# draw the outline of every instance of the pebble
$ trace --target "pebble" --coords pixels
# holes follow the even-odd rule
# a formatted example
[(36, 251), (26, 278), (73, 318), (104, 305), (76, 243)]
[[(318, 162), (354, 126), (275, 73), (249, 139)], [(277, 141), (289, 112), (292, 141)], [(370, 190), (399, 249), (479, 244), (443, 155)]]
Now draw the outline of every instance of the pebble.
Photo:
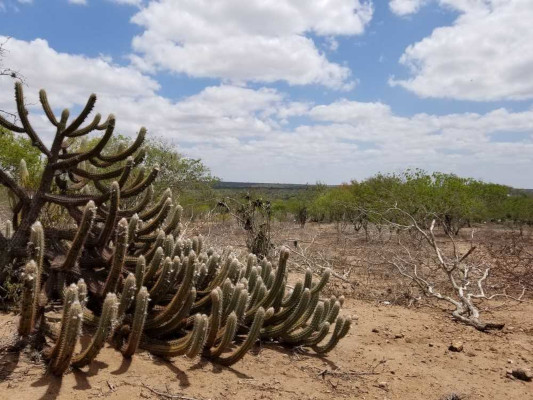
[(533, 375), (529, 369), (519, 368), (517, 368), (507, 372), (508, 375), (510, 375), (515, 378), (524, 381), (531, 382), (533, 379)]
[(453, 352), (462, 352), (463, 350), (463, 343), (460, 341), (453, 341), (450, 345), (448, 349)]

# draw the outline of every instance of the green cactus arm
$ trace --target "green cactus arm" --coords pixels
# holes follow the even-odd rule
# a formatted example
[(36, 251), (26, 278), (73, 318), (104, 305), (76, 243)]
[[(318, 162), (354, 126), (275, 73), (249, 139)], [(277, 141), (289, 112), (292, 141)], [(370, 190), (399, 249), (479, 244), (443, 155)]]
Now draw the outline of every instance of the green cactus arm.
[(37, 220), (32, 226), (30, 232), (30, 241), (33, 245), (33, 251), (31, 255), (37, 264), (38, 269), (39, 271), (36, 284), (37, 286), (37, 290), (40, 290), (40, 284), (41, 276), (43, 272), (44, 268), (43, 264), (44, 262), (45, 244), (45, 239), (44, 230), (42, 224)]
[(312, 294), (321, 292), (329, 280), (331, 275), (331, 269), (327, 268), (322, 274), (321, 278), (319, 282), (312, 286), (311, 291)]
[(337, 318), (338, 315), (340, 311), (341, 306), (339, 301), (335, 301), (333, 305), (330, 309), (329, 312), (326, 317), (326, 321), (330, 322), (328, 323), (333, 323)]
[(114, 131), (115, 125), (115, 121), (114, 117), (109, 116), (111, 117), (109, 121), (104, 134), (97, 144), (90, 150), (86, 152), (80, 153), (72, 157), (65, 160), (59, 161), (52, 164), (52, 168), (56, 170), (72, 168), (81, 162), (87, 160), (89, 160), (96, 155), (105, 147), (112, 136)]
[(170, 198), (165, 201), (165, 204), (155, 218), (154, 218), (148, 223), (142, 226), (138, 231), (138, 235), (145, 235), (156, 230), (158, 228), (168, 215), (169, 212), (172, 207), (172, 201)]
[(161, 273), (158, 278), (156, 282), (150, 290), (150, 296), (152, 300), (152, 304), (157, 304), (164, 296), (167, 292), (170, 287), (173, 283), (171, 280), (174, 271), (173, 268), (173, 263), (170, 257), (166, 257), (163, 262)]
[(113, 324), (117, 317), (117, 299), (115, 293), (108, 293), (104, 301), (102, 311), (96, 331), (89, 346), (79, 354), (73, 357), (72, 362), (72, 366), (76, 368), (81, 368), (91, 363), (103, 347), (112, 330)]
[(83, 314), (81, 304), (76, 300), (71, 305), (66, 319), (62, 321), (62, 327), (65, 326), (59, 339), (55, 346), (59, 348), (55, 357), (51, 359), (49, 366), (50, 370), (54, 375), (59, 376), (63, 375), (70, 365), (70, 364), (81, 329)]
[(129, 177), (134, 166), (134, 161), (133, 159), (130, 155), (127, 159), (126, 164), (118, 182), (120, 188), (122, 189), (125, 185)]
[(317, 332), (305, 339), (304, 338), (300, 344), (300, 345), (305, 346), (313, 346), (322, 341), (328, 335), (330, 328), (330, 324), (329, 322), (325, 322), (320, 325), (320, 326)]
[(23, 131), (28, 135), (31, 141), (33, 146), (37, 148), (50, 159), (52, 155), (50, 151), (44, 144), (34, 130), (29, 121), (28, 116), (28, 112), (24, 104), (24, 98), (22, 84), (21, 82), (15, 82), (15, 96), (17, 108), (18, 115), (23, 127)]
[(298, 305), (290, 315), (283, 321), (277, 325), (273, 325), (263, 328), (261, 334), (262, 337), (277, 337), (289, 331), (293, 326), (305, 312), (307, 308), (310, 301), (310, 290), (306, 288), (303, 293)]
[(148, 176), (141, 182), (137, 185), (133, 187), (124, 189), (121, 193), (123, 198), (128, 198), (136, 196), (146, 190), (155, 180), (159, 172), (159, 167), (154, 167)]
[(264, 299), (266, 292), (266, 287), (262, 281), (262, 277), (259, 277), (250, 298), (249, 306), (252, 310), (253, 309), (255, 305), (262, 301)]
[(236, 309), (241, 293), (245, 290), (246, 290), (243, 284), (242, 283), (238, 283), (235, 287), (231, 295), (231, 296), (228, 300), (224, 305), (223, 314), (223, 319), (225, 322), (225, 320), (230, 313)]
[(114, 119), (114, 116), (112, 115), (108, 115), (108, 118), (101, 124), (99, 125), (94, 129), (99, 130), (105, 130), (110, 122), (113, 117)]
[(127, 311), (130, 307), (135, 299), (136, 295), (141, 289), (137, 290), (136, 280), (135, 275), (130, 273), (124, 282), (121, 295), (116, 317), (117, 321), (121, 322), (123, 319)]
[(143, 143), (145, 138), (146, 132), (146, 128), (142, 127), (139, 132), (136, 139), (129, 148), (117, 154), (113, 155), (109, 155), (109, 156), (98, 153), (97, 158), (102, 161), (109, 162), (116, 162), (121, 161), (125, 159), (135, 153), (140, 147)]
[(167, 234), (165, 239), (163, 243), (163, 248), (165, 256), (170, 257), (172, 257), (174, 246), (174, 239), (172, 235), (171, 234)]
[(146, 328), (148, 329), (160, 326), (168, 322), (173, 316), (177, 314), (183, 305), (192, 289), (194, 273), (194, 263), (186, 262), (182, 264), (185, 271), (183, 280), (179, 288), (168, 305), (157, 315), (146, 322)]
[(290, 327), (288, 327), (287, 332), (292, 332), (297, 329), (304, 326), (314, 313), (319, 303), (319, 293), (312, 294), (310, 291), (310, 300), (308, 305), (306, 309), (300, 318)]
[(237, 303), (235, 307), (235, 312), (237, 316), (239, 321), (241, 321), (248, 306), (249, 296), (248, 297), (248, 292), (246, 289), (241, 292)]
[[(219, 272), (211, 281), (211, 282), (205, 290), (199, 291), (199, 294), (202, 296), (207, 295), (214, 289), (222, 284), (227, 278), (231, 271), (231, 267), (233, 259), (229, 256), (222, 265), (222, 267)], [(218, 260), (217, 263), (218, 266)]]
[[(161, 209), (165, 204), (167, 200), (172, 198), (172, 193), (169, 187), (162, 194), (161, 196), (155, 205), (148, 209), (142, 211), (144, 212), (139, 213), (139, 217), (143, 220), (148, 220), (152, 218), (158, 214)], [(139, 182), (135, 183), (138, 184)]]
[(88, 288), (83, 278), (80, 278), (77, 283), (79, 301), (83, 309), (87, 303), (88, 301)]
[[(62, 321), (67, 321), (69, 313), (71, 307), (74, 302), (79, 302), (78, 293), (78, 288), (76, 284), (72, 284), (67, 288), (65, 290), (63, 295), (64, 301), (63, 299)], [(52, 359), (58, 356), (60, 345), (59, 347), (57, 342), (50, 352), (45, 353), (45, 355), (48, 359)], [(61, 324), (59, 338), (66, 334), (65, 331), (67, 324)]]
[(324, 354), (332, 350), (338, 343), (342, 338), (346, 336), (350, 328), (351, 323), (349, 319), (345, 319), (340, 317), (336, 320), (334, 332), (326, 344), (322, 345), (317, 344), (311, 347), (316, 353), (320, 354)]
[(137, 231), (139, 223), (139, 218), (137, 214), (135, 214), (129, 219), (128, 224), (128, 244), (130, 244), (134, 242), (137, 234)]
[(298, 332), (292, 331), (294, 332), (283, 334), (281, 337), (283, 342), (295, 345), (297, 345), (301, 343), (308, 338), (319, 329), (320, 325), (320, 321), (322, 320), (322, 316), (324, 312), (324, 308), (323, 303), (319, 303), (316, 307), (312, 322)]
[[(179, 225), (181, 220), (183, 209), (180, 205), (177, 205), (173, 207), (173, 208), (170, 212), (171, 217), (166, 225), (162, 228), (163, 230), (167, 235), (173, 233), (175, 230)], [(197, 254), (199, 254), (198, 251)]]
[(80, 128), (65, 136), (72, 138), (78, 137), (86, 135), (95, 130), (96, 130), (101, 119), (100, 113), (96, 114), (92, 121), (84, 127)]
[(158, 336), (162, 336), (178, 331), (186, 322), (187, 316), (190, 315), (192, 306), (196, 297), (196, 290), (192, 288), (187, 297), (186, 301), (179, 307), (179, 311), (175, 314), (171, 316), (170, 320), (166, 324), (162, 326), (147, 330), (147, 334)]
[(92, 111), (97, 99), (95, 94), (91, 94), (88, 99), (87, 103), (78, 116), (68, 127), (67, 126), (61, 134), (66, 137), (78, 129), (83, 123)]
[(304, 275), (304, 288), (308, 288), (311, 289), (312, 285), (312, 279), (313, 275), (311, 269), (307, 268)]
[(206, 341), (205, 346), (207, 350), (214, 346), (216, 341), (218, 332), (220, 328), (222, 321), (222, 311), (223, 307), (222, 300), (222, 292), (220, 288), (217, 288), (211, 292), (211, 310), (209, 322), (209, 330)]
[(19, 133), (25, 133), (25, 129), (14, 124), (5, 119), (1, 114), (0, 117), (0, 125), (8, 130)]
[[(148, 283), (149, 282), (153, 279), (160, 267), (162, 262), (164, 259), (164, 252), (163, 248), (159, 246), (155, 251), (155, 252), (151, 260), (150, 260), (148, 268), (146, 274), (144, 278), (144, 282)], [(149, 258), (149, 256), (146, 257)]]
[(119, 280), (124, 264), (128, 241), (127, 235), (128, 229), (127, 219), (122, 218), (117, 225), (116, 234), (116, 242), (110, 270), (102, 292), (102, 298), (110, 292), (116, 292)]
[(144, 283), (146, 271), (146, 263), (145, 259), (143, 255), (141, 255), (137, 260), (135, 271), (136, 288), (135, 295), (136, 296), (141, 287), (144, 286)]
[[(152, 199), (153, 195), (153, 186), (149, 186), (144, 192), (143, 198), (136, 204), (132, 208), (119, 210), (117, 215), (120, 217), (127, 217), (129, 218), (140, 212), (148, 206)], [(105, 217), (109, 211), (109, 210), (102, 205), (99, 210)]]
[(53, 125), (57, 127), (58, 126), (58, 122), (49, 104), (46, 92), (43, 88), (39, 92), (39, 96), (40, 102), (45, 113), (45, 114), (51, 123)]
[(136, 303), (131, 330), (127, 342), (121, 350), (123, 356), (129, 358), (133, 356), (140, 343), (148, 309), (148, 304), (150, 300), (148, 291), (147, 291), (146, 287), (142, 287), (136, 298)]
[(238, 349), (229, 355), (224, 357), (218, 356), (214, 361), (220, 364), (227, 366), (231, 365), (235, 363), (241, 359), (251, 348), (259, 337), (260, 333), (265, 317), (265, 311), (261, 306), (255, 314), (253, 322), (249, 332), (245, 340)]
[(186, 355), (189, 358), (193, 358), (202, 352), (207, 337), (208, 325), (208, 317), (205, 315), (201, 315), (201, 320), (200, 318), (199, 326), (193, 328), (193, 334), (192, 339), (190, 345), (187, 350)]
[(39, 271), (36, 262), (32, 260), (26, 263), (22, 277), (22, 285), (21, 308), (18, 330), (19, 335), (23, 336), (27, 336), (33, 331), (37, 309), (37, 299), (38, 293), (37, 284)]
[(89, 179), (93, 181), (99, 181), (108, 179), (112, 179), (120, 177), (123, 173), (125, 167), (121, 167), (113, 170), (102, 172), (96, 172), (77, 167), (71, 170), (75, 175), (84, 178)]
[(96, 208), (93, 201), (89, 201), (86, 205), (83, 212), (82, 219), (76, 232), (76, 234), (67, 253), (65, 260), (61, 268), (64, 271), (70, 271), (75, 265), (81, 253), (84, 244), (90, 232), (96, 213)]
[(185, 354), (190, 350), (194, 340), (198, 338), (198, 331), (201, 330), (205, 333), (207, 318), (205, 318), (200, 314), (196, 314), (194, 317), (193, 329), (180, 339), (167, 341), (157, 340), (145, 336), (141, 344), (141, 347), (153, 354), (164, 357), (171, 357)]
[(252, 308), (246, 312), (246, 318), (249, 319), (253, 315), (254, 315), (259, 307), (269, 308), (274, 302), (278, 296), (280, 290), (283, 290), (284, 286), (283, 284), (287, 270), (287, 262), (290, 252), (286, 247), (283, 247), (280, 252), (279, 263), (276, 272), (276, 276), (273, 284), (272, 285), (272, 289), (270, 289), (265, 297)]
[[(107, 216), (103, 227), (96, 242), (96, 246), (99, 248), (103, 248), (108, 242), (110, 237), (113, 232), (116, 222), (120, 201), (120, 188), (118, 183), (115, 180), (111, 185), (109, 193), (109, 199), (110, 203), (109, 208), (109, 212)], [(127, 236), (127, 230), (126, 233)]]
[(238, 321), (237, 316), (233, 311), (229, 316), (227, 320), (226, 324), (222, 330), (220, 330), (216, 340), (220, 340), (218, 345), (214, 349), (206, 348), (206, 352), (209, 357), (216, 358), (220, 356), (231, 344), (234, 338), (237, 331), (237, 323)]

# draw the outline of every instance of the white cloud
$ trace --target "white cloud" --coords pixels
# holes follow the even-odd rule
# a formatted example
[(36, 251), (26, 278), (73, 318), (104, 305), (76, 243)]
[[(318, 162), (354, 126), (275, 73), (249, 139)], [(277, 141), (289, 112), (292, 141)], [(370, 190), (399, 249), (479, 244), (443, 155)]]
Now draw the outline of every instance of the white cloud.
[[(328, 104), (318, 105), (292, 101), (286, 94), (271, 88), (255, 89), (230, 85), (208, 87), (179, 101), (173, 101), (158, 94), (158, 82), (132, 68), (115, 65), (110, 59), (84, 57), (57, 52), (43, 40), (26, 41), (9, 39), (5, 63), (25, 73), (27, 86), (25, 90), (33, 124), (49, 140), (53, 132), (42, 114), (36, 96), (39, 88), (46, 87), (52, 104), (58, 113), (64, 106), (79, 109), (92, 91), (99, 95), (96, 110), (104, 115), (113, 112), (117, 117), (117, 132), (131, 136), (144, 124), (151, 135), (162, 137), (172, 142), (186, 155), (200, 158), (210, 166), (215, 174), (227, 180), (254, 181), (311, 182), (318, 180), (333, 183), (364, 178), (379, 171), (388, 172), (409, 167), (418, 167), (493, 180), (517, 186), (532, 187), (531, 177), (523, 172), (533, 169), (533, 109), (514, 113), (501, 108), (485, 114), (467, 113), (444, 115), (417, 114), (409, 117), (396, 115), (388, 105), (380, 102), (361, 102), (341, 100)], [(12, 81), (0, 79), (0, 109), (14, 111)], [(527, 135), (522, 141), (516, 143), (516, 135), (507, 141), (501, 139), (513, 131)], [(501, 136), (498, 144), (490, 140), (493, 134)]]
[(481, 101), (533, 99), (533, 52), (530, 47), (533, 40), (533, 2), (529, 0), (440, 0), (441, 5), (462, 12), (452, 26), (436, 28), (430, 36), (408, 47), (399, 61), (410, 69), (411, 77), (407, 79), (391, 79), (390, 84), (401, 86), (423, 97), (434, 97)]
[(137, 6), (141, 6), (143, 0), (107, 0), (118, 4)]
[(390, 0), (389, 4), (389, 8), (390, 8), (392, 12), (398, 15), (403, 16), (415, 13), (428, 1), (426, 0)]
[(87, 5), (87, 0), (68, 0), (69, 3), (77, 5)]
[(372, 17), (373, 8), (369, 1), (354, 0), (296, 1), (283, 0), (275, 1), (249, 0), (209, 1), (205, 0), (162, 0), (157, 2), (152, 1), (132, 18), (133, 22), (143, 27), (145, 31), (134, 39), (133, 46), (138, 55), (131, 58), (140, 66), (148, 70), (165, 69), (195, 77), (212, 77), (233, 80), (268, 82), (283, 80), (291, 84), (319, 84), (335, 88), (350, 88), (353, 83), (349, 81), (350, 69), (330, 61), (318, 50), (313, 40), (305, 36), (309, 31), (321, 36), (350, 35), (360, 35)]

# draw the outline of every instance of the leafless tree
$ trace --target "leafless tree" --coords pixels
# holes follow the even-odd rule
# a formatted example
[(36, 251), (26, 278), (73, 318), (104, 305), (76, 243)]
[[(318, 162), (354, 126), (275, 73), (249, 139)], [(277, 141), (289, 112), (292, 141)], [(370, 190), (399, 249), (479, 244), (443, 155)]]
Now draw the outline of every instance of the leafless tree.
[(387, 263), (395, 268), (399, 274), (415, 283), (426, 296), (432, 297), (452, 304), (455, 308), (452, 314), (455, 319), (482, 331), (503, 328), (504, 323), (487, 322), (480, 319), (480, 309), (477, 303), (484, 300), (490, 300), (498, 298), (521, 301), (525, 291), (524, 287), (518, 296), (509, 295), (505, 289), (501, 292), (491, 294), (487, 293), (486, 283), (492, 267), (488, 262), (470, 262), (471, 255), (477, 249), (473, 242), (474, 232), (473, 230), (469, 248), (464, 251), (460, 251), (459, 245), (449, 232), (445, 237), (449, 245), (450, 250), (445, 250), (443, 246), (438, 244), (435, 234), (435, 219), (427, 230), (421, 227), (414, 217), (396, 207), (393, 211), (403, 213), (411, 223), (402, 228), (414, 230), (422, 240), (424, 254), (432, 256), (429, 264), (424, 263), (423, 258), (415, 256), (412, 249), (400, 242), (400, 248), (404, 251), (396, 251), (387, 257)]

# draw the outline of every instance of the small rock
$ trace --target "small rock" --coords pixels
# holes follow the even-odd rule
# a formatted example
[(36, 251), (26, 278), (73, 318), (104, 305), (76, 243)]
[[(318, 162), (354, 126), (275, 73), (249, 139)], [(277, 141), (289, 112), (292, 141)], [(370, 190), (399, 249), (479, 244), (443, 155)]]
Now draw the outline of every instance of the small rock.
[(508, 364), (513, 364), (513, 360), (509, 359), (507, 361)]
[(434, 344), (433, 343), (429, 343), (428, 346), (430, 347), (434, 347)]
[(408, 343), (412, 343), (412, 339), (408, 337), (408, 338), (405, 339), (405, 342)]
[(389, 305), (392, 304), (388, 301), (383, 301), (383, 304), (385, 305)]
[(395, 334), (394, 338), (396, 339), (400, 339), (404, 337), (404, 335), (400, 333), (401, 334)]
[(463, 350), (463, 343), (459, 341), (456, 341), (452, 342), (448, 349), (453, 352), (462, 352)]
[(520, 380), (529, 382), (533, 380), (533, 375), (530, 370), (522, 368), (517, 368), (512, 370), (510, 375), (511, 375), (515, 378)]
[(386, 389), (388, 388), (388, 383), (386, 382), (379, 382), (378, 385), (379, 388)]
[(372, 331), (374, 333), (379, 333), (379, 330), (377, 328), (373, 328)]

